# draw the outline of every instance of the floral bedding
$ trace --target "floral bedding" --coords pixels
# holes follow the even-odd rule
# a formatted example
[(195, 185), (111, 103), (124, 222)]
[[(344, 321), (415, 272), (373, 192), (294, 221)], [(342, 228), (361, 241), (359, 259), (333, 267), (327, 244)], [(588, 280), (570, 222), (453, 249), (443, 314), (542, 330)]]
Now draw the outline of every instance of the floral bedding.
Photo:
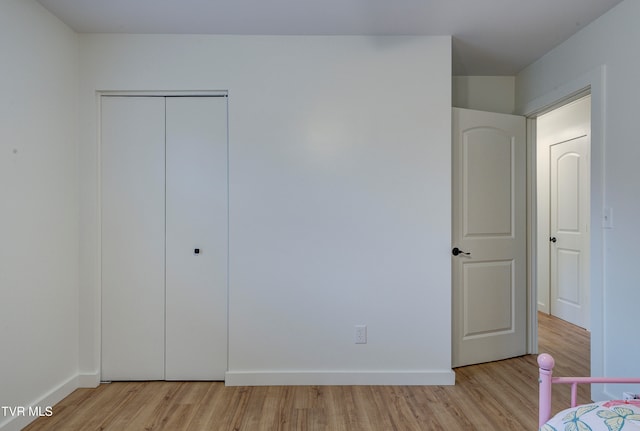
[(543, 426), (539, 431), (640, 431), (640, 400), (613, 400), (611, 401), (601, 402), (589, 404), (567, 409), (558, 413)]

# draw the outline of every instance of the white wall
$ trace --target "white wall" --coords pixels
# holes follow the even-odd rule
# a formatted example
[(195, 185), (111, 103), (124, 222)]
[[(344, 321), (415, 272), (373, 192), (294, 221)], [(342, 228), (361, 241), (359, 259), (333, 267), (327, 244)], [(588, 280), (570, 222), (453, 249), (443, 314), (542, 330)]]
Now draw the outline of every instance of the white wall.
[[(617, 375), (640, 375), (640, 343), (636, 342), (637, 334), (637, 313), (640, 296), (636, 269), (640, 251), (636, 246), (640, 237), (640, 228), (637, 221), (640, 213), (640, 201), (637, 197), (640, 181), (636, 175), (640, 154), (634, 117), (640, 92), (637, 82), (637, 71), (640, 67), (640, 57), (636, 55), (640, 37), (640, 27), (636, 24), (640, 13), (640, 1), (626, 0), (517, 75), (517, 105), (524, 108), (534, 100), (540, 100), (587, 75), (604, 77), (592, 99), (592, 125), (599, 129), (592, 131), (592, 234), (602, 238), (597, 251), (592, 247), (592, 266), (603, 269), (601, 276), (592, 277), (592, 372), (596, 374)], [(614, 229), (604, 230), (601, 223), (603, 207), (612, 207), (614, 212)], [(598, 328), (593, 318), (599, 315), (602, 319)], [(623, 389), (611, 388), (606, 390), (618, 393)], [(603, 153), (593, 155), (594, 149)]]
[[(449, 37), (264, 37), (248, 36), (82, 35), (81, 40), (81, 256), (81, 367), (83, 373), (99, 375), (99, 228), (96, 90), (229, 90), (230, 281), (229, 328), (229, 384), (320, 383), (454, 383), (450, 365), (450, 225), (451, 41)], [(368, 345), (355, 345), (353, 341), (355, 324), (368, 324)]]
[(454, 76), (452, 79), (452, 85), (453, 106), (455, 107), (510, 114), (514, 114), (515, 104), (515, 76)]
[[(2, 336), (0, 359), (0, 406), (49, 406), (75, 388), (78, 369), (78, 197), (77, 154), (78, 39), (76, 35), (37, 3), (30, 0), (3, 0), (0, 4), (0, 142), (0, 312), (0, 332)], [(18, 429), (29, 421), (30, 417), (7, 418), (0, 410), (0, 426), (3, 430)]]

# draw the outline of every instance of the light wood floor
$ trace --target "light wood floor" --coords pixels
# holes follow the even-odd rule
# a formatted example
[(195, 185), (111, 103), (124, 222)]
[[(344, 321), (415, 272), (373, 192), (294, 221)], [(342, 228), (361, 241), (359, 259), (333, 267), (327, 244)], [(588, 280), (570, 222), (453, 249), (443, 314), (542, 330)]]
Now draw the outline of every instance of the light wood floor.
[[(434, 430), (536, 430), (537, 426), (538, 373), (535, 355), (526, 356), (492, 363), (457, 368), (455, 386), (315, 386), (293, 387), (225, 387), (223, 383), (211, 382), (133, 382), (104, 384), (95, 389), (79, 389), (54, 407), (52, 417), (39, 419), (24, 430), (188, 430), (244, 430), (251, 431), (274, 430), (415, 431)], [(555, 375), (589, 375), (589, 358), (590, 340), (588, 332), (555, 318), (539, 314), (539, 351), (551, 353), (556, 359)], [(554, 390), (554, 412), (568, 406), (569, 388), (558, 385)], [(589, 402), (588, 387), (579, 390), (579, 402)]]

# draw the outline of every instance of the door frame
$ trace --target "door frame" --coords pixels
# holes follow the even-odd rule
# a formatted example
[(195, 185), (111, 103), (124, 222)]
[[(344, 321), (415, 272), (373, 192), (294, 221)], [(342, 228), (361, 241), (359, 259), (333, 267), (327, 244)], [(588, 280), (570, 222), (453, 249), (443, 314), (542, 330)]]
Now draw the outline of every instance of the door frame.
[[(538, 245), (536, 239), (537, 232), (536, 169), (536, 138), (535, 129), (537, 116), (591, 93), (591, 99), (590, 215), (591, 219), (590, 240), (590, 288), (591, 348), (591, 375), (604, 375), (604, 324), (603, 320), (604, 278), (604, 237), (602, 228), (603, 212), (606, 200), (604, 184), (605, 132), (605, 93), (606, 65), (601, 65), (583, 75), (557, 86), (551, 91), (536, 99), (526, 102), (517, 108), (516, 112), (527, 117), (527, 182), (528, 221), (527, 226), (528, 254), (528, 273), (527, 277), (528, 299), (528, 353), (538, 353), (537, 314), (537, 280), (536, 271), (537, 265), (536, 252)], [(592, 399), (601, 399), (605, 397), (603, 384), (592, 385)]]

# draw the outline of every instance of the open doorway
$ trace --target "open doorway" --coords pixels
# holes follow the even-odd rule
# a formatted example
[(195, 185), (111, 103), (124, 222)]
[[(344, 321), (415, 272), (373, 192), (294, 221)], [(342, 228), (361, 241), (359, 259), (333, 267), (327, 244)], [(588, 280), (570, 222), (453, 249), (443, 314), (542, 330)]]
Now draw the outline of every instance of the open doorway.
[(538, 311), (557, 317), (585, 329), (589, 329), (590, 315), (589, 259), (590, 253), (590, 164), (591, 126), (591, 96), (587, 94), (575, 100), (569, 101), (537, 117), (536, 126), (537, 272), (537, 297)]
[[(557, 103), (535, 116), (535, 144), (531, 155), (535, 160), (535, 223), (535, 264), (536, 295), (532, 300), (536, 301), (538, 346), (544, 350), (564, 351), (567, 337), (583, 341), (571, 351), (580, 356), (579, 363), (585, 376), (591, 374), (591, 336), (589, 332), (591, 315), (590, 259), (591, 243), (591, 156), (591, 93), (587, 90)], [(585, 334), (575, 338), (575, 331)]]
[[(589, 245), (590, 249), (589, 270), (589, 305), (590, 365), (591, 375), (598, 376), (604, 375), (604, 312), (603, 306), (605, 294), (604, 289), (604, 238), (606, 230), (611, 227), (606, 203), (604, 166), (605, 150), (606, 99), (605, 90), (606, 66), (600, 65), (582, 75), (556, 85), (547, 92), (535, 98), (528, 98), (524, 95), (518, 111), (527, 117), (528, 130), (529, 192), (529, 259), (531, 271), (529, 273), (529, 352), (534, 353), (540, 352), (538, 341), (538, 308), (537, 291), (539, 282), (537, 272), (538, 264), (537, 259), (538, 241), (537, 232), (536, 163), (536, 121), (539, 116), (555, 108), (590, 94), (591, 98), (591, 106), (590, 185), (590, 213)], [(592, 400), (607, 399), (603, 385), (591, 385)], [(548, 246), (549, 237), (543, 242)]]

